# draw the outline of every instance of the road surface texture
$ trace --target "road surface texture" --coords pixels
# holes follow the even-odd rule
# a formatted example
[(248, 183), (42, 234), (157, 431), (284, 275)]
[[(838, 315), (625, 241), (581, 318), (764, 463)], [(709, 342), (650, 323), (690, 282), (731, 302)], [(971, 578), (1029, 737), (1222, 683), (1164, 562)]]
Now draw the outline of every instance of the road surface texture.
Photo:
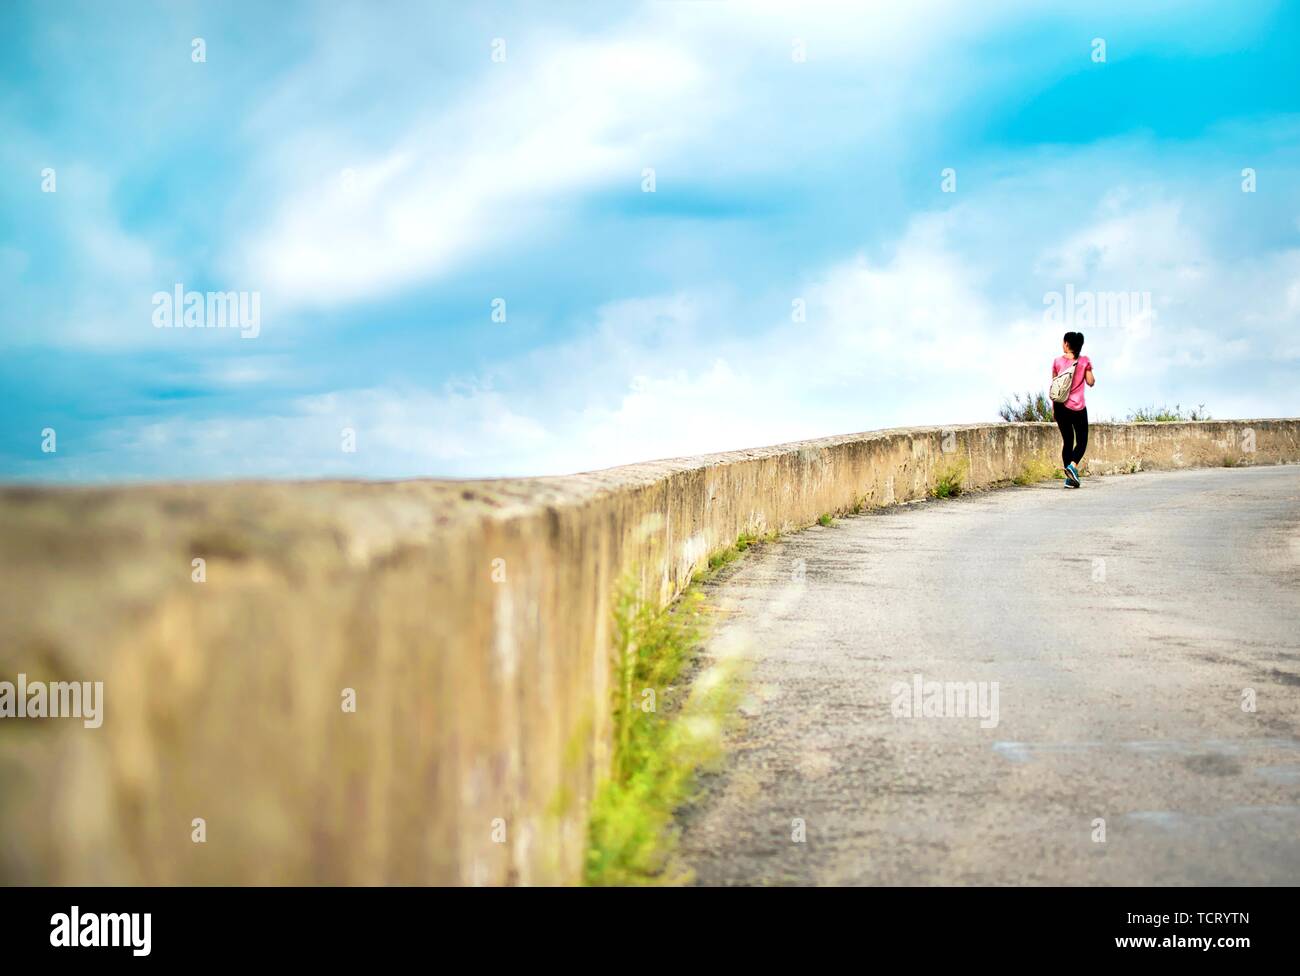
[[(1078, 491), (1053, 482), (912, 505), (819, 526), (755, 549), (708, 588), (719, 618), (704, 657), (743, 654), (752, 660), (748, 692), (724, 767), (704, 777), (702, 795), (683, 813), (681, 853), (701, 884), (960, 885), (1300, 884), (1300, 467), (1215, 469), (1088, 479)], [(947, 682), (984, 695), (982, 714), (929, 682)]]

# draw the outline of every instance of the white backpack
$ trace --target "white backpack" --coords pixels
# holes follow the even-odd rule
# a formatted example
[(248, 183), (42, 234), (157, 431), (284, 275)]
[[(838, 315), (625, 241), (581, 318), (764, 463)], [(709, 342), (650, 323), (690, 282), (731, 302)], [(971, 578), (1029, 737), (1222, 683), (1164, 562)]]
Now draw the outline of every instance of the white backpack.
[(1050, 399), (1055, 403), (1063, 404), (1068, 400), (1073, 384), (1075, 369), (1078, 364), (1078, 359), (1067, 369), (1062, 371), (1053, 378), (1049, 391)]

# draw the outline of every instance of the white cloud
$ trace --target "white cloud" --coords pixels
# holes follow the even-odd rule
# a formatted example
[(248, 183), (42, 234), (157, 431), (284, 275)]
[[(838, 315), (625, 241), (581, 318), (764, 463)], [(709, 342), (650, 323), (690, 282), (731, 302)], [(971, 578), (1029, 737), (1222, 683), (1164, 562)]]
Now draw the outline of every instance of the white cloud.
[[(793, 9), (787, 4), (644, 4), (600, 36), (567, 36), (525, 27), (510, 35), (505, 63), (482, 63), (451, 103), (439, 101), (401, 121), (387, 138), (301, 122), (279, 132), (269, 116), (258, 121), (274, 209), (250, 240), (236, 239), (226, 259), (241, 280), (260, 280), (277, 308), (332, 305), (390, 293), (412, 283), (436, 279), (564, 221), (575, 195), (621, 187), (637, 192), (643, 168), (675, 165), (675, 172), (717, 178), (765, 169), (785, 170), (791, 161), (771, 149), (804, 136), (769, 132), (776, 104), (781, 117), (817, 127), (814, 137), (824, 153), (842, 144), (899, 139), (900, 126), (914, 127), (923, 112), (950, 110), (954, 93), (952, 60), (964, 39), (995, 30), (1022, 2), (988, 3), (975, 10), (954, 0), (910, 4), (823, 4)], [(267, 96), (276, 120), (301, 113), (318, 89), (338, 97), (338, 78), (361, 70), (332, 44), (297, 69)], [(811, 47), (808, 65), (791, 64), (793, 39), (806, 38)], [(372, 46), (399, 40), (370, 37)], [(897, 84), (906, 69), (913, 82)]]
[(258, 275), (282, 306), (327, 304), (370, 296), (453, 269), (506, 239), (529, 231), (554, 196), (621, 183), (631, 190), (639, 186), (642, 168), (653, 160), (649, 140), (676, 137), (687, 116), (698, 126), (713, 113), (705, 96), (708, 70), (684, 52), (660, 41), (627, 39), (597, 44), (585, 41), (551, 42), (545, 57), (533, 63), (492, 65), (501, 78), (490, 78), (451, 109), (421, 120), (391, 148), (366, 160), (367, 150), (355, 147), (356, 158), (338, 154), (324, 176), (286, 194), (268, 228), (249, 249), (246, 276)]

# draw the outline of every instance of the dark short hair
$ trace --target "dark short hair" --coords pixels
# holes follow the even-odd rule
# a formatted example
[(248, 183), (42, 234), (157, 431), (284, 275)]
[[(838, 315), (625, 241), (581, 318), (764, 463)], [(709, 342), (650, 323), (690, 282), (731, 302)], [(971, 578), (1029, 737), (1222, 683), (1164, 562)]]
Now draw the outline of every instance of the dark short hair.
[(1080, 332), (1071, 332), (1064, 333), (1063, 340), (1068, 346), (1076, 358), (1080, 355), (1084, 342), (1084, 335)]

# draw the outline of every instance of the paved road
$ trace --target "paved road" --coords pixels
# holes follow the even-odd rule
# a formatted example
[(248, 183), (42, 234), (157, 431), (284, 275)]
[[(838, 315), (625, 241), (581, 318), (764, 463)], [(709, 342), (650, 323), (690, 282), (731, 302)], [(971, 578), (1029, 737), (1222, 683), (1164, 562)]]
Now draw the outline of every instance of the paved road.
[[(1194, 470), (1088, 480), (1078, 492), (1050, 483), (915, 505), (819, 526), (752, 551), (709, 590), (721, 618), (706, 654), (752, 656), (750, 690), (725, 768), (705, 778), (704, 794), (683, 816), (682, 852), (701, 884), (1300, 884), (1300, 468)], [(972, 709), (926, 682), (975, 683)], [(916, 674), (921, 676), (920, 715), (906, 718)], [(1255, 711), (1242, 710), (1246, 691), (1253, 693)], [(807, 839), (795, 842), (800, 819)]]

